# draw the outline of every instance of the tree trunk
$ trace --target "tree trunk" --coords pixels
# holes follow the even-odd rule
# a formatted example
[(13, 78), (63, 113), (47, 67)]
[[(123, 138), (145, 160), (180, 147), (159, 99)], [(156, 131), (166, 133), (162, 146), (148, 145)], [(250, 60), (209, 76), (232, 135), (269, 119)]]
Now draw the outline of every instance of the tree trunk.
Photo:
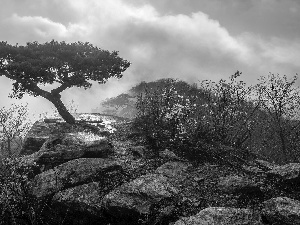
[(75, 124), (75, 119), (70, 113), (65, 106), (61, 100), (59, 95), (50, 95), (46, 98), (51, 102), (52, 102), (54, 106), (55, 106), (58, 111), (58, 112), (63, 119), (69, 124)]

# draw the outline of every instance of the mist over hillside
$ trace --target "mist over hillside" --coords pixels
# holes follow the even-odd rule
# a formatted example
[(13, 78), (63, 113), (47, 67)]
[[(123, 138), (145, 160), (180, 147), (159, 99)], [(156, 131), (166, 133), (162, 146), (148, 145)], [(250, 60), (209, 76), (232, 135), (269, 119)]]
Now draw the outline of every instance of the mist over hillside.
[(146, 91), (157, 91), (162, 90), (170, 85), (171, 82), (174, 88), (180, 92), (183, 96), (191, 87), (195, 86), (195, 84), (189, 84), (183, 81), (178, 80), (171, 78), (164, 78), (151, 82), (144, 82), (144, 81), (133, 87), (129, 90), (115, 97), (106, 99), (106, 100), (100, 103), (99, 107), (92, 109), (92, 113), (100, 113), (128, 118), (133, 119), (137, 112), (136, 105), (138, 95), (139, 96), (144, 95)]

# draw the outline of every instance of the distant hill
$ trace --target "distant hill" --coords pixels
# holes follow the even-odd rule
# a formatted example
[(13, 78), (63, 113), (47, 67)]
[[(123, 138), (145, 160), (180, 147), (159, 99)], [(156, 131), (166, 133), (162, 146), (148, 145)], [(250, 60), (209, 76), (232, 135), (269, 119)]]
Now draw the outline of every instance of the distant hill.
[(136, 107), (137, 96), (145, 93), (145, 90), (153, 91), (154, 90), (162, 90), (167, 87), (171, 84), (175, 87), (178, 92), (178, 94), (185, 95), (191, 90), (193, 86), (183, 81), (178, 81), (174, 79), (170, 78), (166, 78), (151, 82), (143, 82), (131, 88), (130, 90), (115, 97), (107, 99), (99, 104), (101, 105), (91, 111), (94, 113), (101, 113), (105, 114), (118, 116), (133, 119), (137, 111), (135, 105)]

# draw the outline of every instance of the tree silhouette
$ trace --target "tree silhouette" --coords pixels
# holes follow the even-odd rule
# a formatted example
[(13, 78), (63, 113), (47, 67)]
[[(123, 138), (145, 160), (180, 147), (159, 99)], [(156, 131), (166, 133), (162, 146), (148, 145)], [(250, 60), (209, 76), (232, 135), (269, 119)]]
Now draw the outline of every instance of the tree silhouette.
[[(74, 86), (86, 89), (92, 86), (91, 81), (95, 81), (100, 84), (105, 83), (110, 77), (121, 78), (124, 71), (130, 66), (130, 62), (119, 57), (117, 51), (110, 52), (96, 47), (89, 43), (77, 42), (73, 43), (59, 42), (53, 40), (42, 44), (35, 42), (28, 42), (25, 46), (11, 45), (6, 42), (0, 42), (0, 76), (5, 76), (10, 79), (14, 80), (13, 87), (13, 91), (11, 97), (22, 98), (25, 93), (35, 96), (41, 96), (52, 102), (62, 117), (67, 123), (74, 124), (75, 120), (66, 108), (61, 99), (61, 92)], [(55, 84), (58, 82), (59, 86), (49, 91), (44, 90), (39, 86), (49, 84)]]

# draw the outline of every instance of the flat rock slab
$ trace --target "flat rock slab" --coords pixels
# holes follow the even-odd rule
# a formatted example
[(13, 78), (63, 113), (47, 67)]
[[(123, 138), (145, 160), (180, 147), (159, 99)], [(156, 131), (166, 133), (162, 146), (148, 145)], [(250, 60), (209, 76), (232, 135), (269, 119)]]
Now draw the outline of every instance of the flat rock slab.
[(151, 206), (158, 204), (161, 200), (174, 197), (180, 191), (169, 182), (167, 177), (159, 174), (149, 174), (140, 177), (128, 183), (126, 183), (117, 188), (104, 197), (103, 201), (103, 205), (106, 211), (111, 215), (117, 218), (136, 218), (142, 215), (149, 215)]
[(113, 147), (106, 137), (103, 137), (89, 133), (83, 132), (78, 132), (76, 133), (67, 133), (58, 137), (54, 137), (50, 138), (46, 141), (38, 152), (38, 156), (36, 160), (37, 163), (46, 165), (47, 169), (49, 167), (51, 168), (65, 162), (73, 159), (82, 158), (104, 158), (109, 156), (113, 154)]
[(262, 223), (259, 215), (253, 214), (252, 210), (246, 209), (235, 208), (215, 207), (210, 207), (203, 210), (202, 210), (197, 214), (193, 216), (187, 217), (182, 218), (176, 222), (175, 223), (174, 225), (260, 225), (264, 224)]
[(79, 212), (85, 214), (89, 214), (97, 216), (97, 215), (102, 216), (101, 206), (101, 202), (103, 197), (100, 192), (101, 187), (100, 182), (92, 182), (90, 183), (81, 185), (61, 191), (55, 194), (52, 200), (53, 203), (62, 207), (64, 207), (74, 213)]
[(276, 224), (295, 225), (299, 225), (300, 223), (300, 201), (295, 200), (287, 197), (277, 197), (266, 201), (263, 203), (264, 207), (262, 211), (262, 214), (265, 220), (268, 221), (268, 224)]
[(110, 159), (94, 158), (81, 158), (75, 160), (69, 161), (54, 168), (37, 175), (32, 182), (32, 194), (37, 197), (42, 197), (54, 194), (64, 189), (87, 183), (94, 181), (99, 181), (102, 179), (109, 178), (110, 173), (121, 173), (122, 168), (118, 162)]
[(183, 162), (168, 162), (156, 169), (155, 173), (142, 176), (128, 183), (122, 185), (111, 192), (103, 198), (103, 205), (106, 211), (115, 218), (123, 218), (130, 219), (135, 222), (139, 218), (144, 218), (148, 216), (152, 213), (152, 208), (157, 205), (161, 206), (162, 202), (174, 201), (178, 196), (180, 192), (180, 184), (187, 175), (188, 170), (191, 166), (191, 164)]

